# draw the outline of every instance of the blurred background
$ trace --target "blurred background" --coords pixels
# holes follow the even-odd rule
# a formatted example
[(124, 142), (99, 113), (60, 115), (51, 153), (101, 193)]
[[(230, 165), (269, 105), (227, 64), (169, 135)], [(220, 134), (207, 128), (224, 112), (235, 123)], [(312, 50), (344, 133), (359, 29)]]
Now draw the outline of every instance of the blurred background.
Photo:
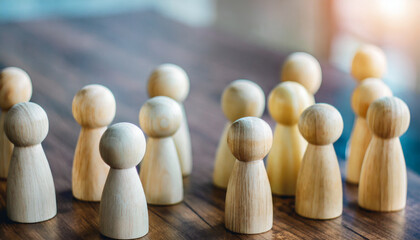
[[(270, 50), (283, 52), (304, 51), (313, 55), (322, 62), (327, 63), (344, 72), (349, 72), (352, 58), (357, 48), (363, 43), (375, 44), (384, 50), (388, 61), (388, 71), (383, 80), (392, 88), (395, 95), (407, 101), (411, 109), (417, 108), (416, 103), (420, 90), (420, 48), (418, 44), (420, 40), (420, 1), (410, 0), (371, 0), (367, 1), (357, 0), (325, 0), (317, 1), (297, 0), (293, 1), (277, 0), (121, 0), (74, 0), (70, 1), (40, 0), (0, 0), (0, 22), (28, 21), (38, 19), (69, 17), (91, 17), (124, 13), (143, 10), (152, 11), (178, 22), (194, 27), (201, 28), (211, 27), (230, 34), (250, 43), (258, 45)], [(419, 124), (414, 124), (415, 118), (413, 118), (409, 131), (401, 139), (407, 156), (407, 165), (420, 173), (420, 164), (415, 160), (420, 153)], [(340, 157), (344, 158), (345, 142), (349, 137), (353, 120), (349, 102), (351, 89), (348, 89), (343, 97), (346, 111), (342, 112), (346, 127), (337, 151)]]
[(420, 48), (416, 46), (420, 40), (420, 28), (417, 24), (420, 20), (420, 1), (408, 0), (372, 0), (368, 1), (356, 0), (351, 1), (345, 0), (324, 0), (315, 2), (302, 0), (289, 1), (281, 0), (231, 0), (227, 1), (217, 0), (80, 0), (65, 1), (44, 0), (1, 0), (0, 5), (0, 22), (29, 20), (40, 18), (93, 16), (114, 14), (145, 9), (155, 11), (172, 19), (190, 25), (200, 27), (212, 26), (231, 33), (244, 39), (274, 50), (289, 51), (306, 51), (322, 61), (328, 61), (337, 67), (348, 72), (351, 59), (356, 49), (361, 43), (368, 42), (380, 46), (385, 52), (388, 58), (389, 68), (385, 80), (396, 93), (406, 88), (420, 90), (420, 74), (417, 70), (420, 66)]

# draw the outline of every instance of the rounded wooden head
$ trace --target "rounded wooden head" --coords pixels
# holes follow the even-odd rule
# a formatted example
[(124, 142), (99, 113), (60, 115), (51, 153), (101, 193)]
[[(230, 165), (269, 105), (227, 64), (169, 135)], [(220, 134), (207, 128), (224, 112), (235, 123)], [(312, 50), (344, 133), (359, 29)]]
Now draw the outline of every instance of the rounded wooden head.
[(140, 125), (144, 132), (149, 136), (155, 138), (160, 138), (172, 136), (178, 129), (180, 125), (182, 118), (182, 112), (178, 102), (168, 97), (163, 96), (159, 96), (150, 99), (143, 105), (140, 111), (139, 117)]
[(386, 57), (383, 51), (379, 48), (373, 45), (362, 45), (357, 51), (353, 59), (351, 69), (351, 73), (354, 78), (358, 81), (362, 81), (367, 78), (382, 78), (385, 73), (387, 68)]
[(253, 82), (248, 80), (240, 79), (241, 80), (236, 80), (229, 84), (225, 89), (222, 95), (221, 103), (222, 109), (225, 115), (230, 122), (233, 122), (240, 118), (249, 116), (260, 117), (263, 113), (265, 106), (265, 96), (263, 91), (260, 86)]
[(396, 97), (383, 97), (373, 102), (370, 106), (367, 113), (367, 121), (369, 127), (375, 135), (381, 138), (391, 138), (398, 137), (405, 133), (409, 127), (410, 119), (410, 112), (408, 107), (405, 102), (400, 99)]
[(316, 145), (325, 145), (330, 144), (336, 141), (341, 136), (343, 129), (343, 120), (341, 115), (338, 110), (329, 104), (319, 103), (309, 107), (302, 113), (298, 123), (299, 129), (303, 137), (310, 143)]
[(275, 121), (283, 125), (293, 125), (298, 123), (300, 115), (305, 109), (314, 103), (313, 96), (309, 94), (305, 88), (300, 84), (296, 82), (283, 82), (277, 85), (271, 92), (268, 99), (268, 109), (270, 114)]
[(15, 105), (9, 110), (7, 116), (6, 114), (4, 129), (6, 134), (8, 138), (14, 145), (23, 147), (28, 146), (39, 144), (44, 140), (48, 133), (49, 127), (49, 123), (47, 115), (43, 108), (37, 104), (30, 102), (23, 102)]
[(116, 108), (116, 104), (114, 96), (110, 90), (104, 86), (97, 84), (92, 84), (84, 87), (78, 92), (73, 99), (72, 108), (73, 115), (75, 119), (81, 126), (89, 128), (96, 128), (108, 126), (111, 123), (115, 116)]
[(14, 105), (21, 102), (25, 102), (29, 101), (32, 95), (32, 84), (29, 75), (23, 70), (19, 68), (13, 67), (9, 67), (4, 69), (0, 73), (0, 108), (3, 110), (8, 110)]
[(351, 105), (354, 112), (359, 116), (363, 118), (366, 118), (367, 111), (371, 103), (376, 100), (382, 97), (388, 96), (392, 96), (392, 92), (388, 86), (380, 79), (372, 78), (368, 78), (361, 82), (356, 88), (353, 93), (352, 98)]
[(248, 161), (261, 160), (267, 155), (271, 148), (272, 144), (272, 132), (270, 126), (263, 120), (259, 118), (255, 117), (244, 117), (232, 123), (228, 132), (227, 141), (229, 147), (232, 153), (238, 160), (248, 162)]
[(189, 92), (190, 84), (188, 76), (184, 70), (180, 67), (174, 64), (170, 64), (166, 63), (168, 64), (163, 64), (154, 69), (148, 80), (148, 85), (147, 85), (149, 97), (162, 96), (166, 96), (171, 98), (179, 102), (183, 102), (186, 98)]
[(111, 126), (105, 131), (101, 138), (99, 147), (101, 156), (105, 163), (107, 163), (111, 168), (118, 169), (125, 169), (134, 167), (140, 163), (142, 159), (145, 154), (146, 148), (146, 141), (143, 133), (138, 127), (130, 123), (124, 122), (122, 123), (118, 123)]
[(281, 73), (281, 82), (290, 81), (297, 82), (304, 86), (311, 94), (315, 94), (318, 90), (321, 84), (322, 80), (322, 74), (321, 67), (319, 63), (316, 58), (309, 54), (304, 52), (295, 52), (288, 56), (288, 57), (283, 65)]

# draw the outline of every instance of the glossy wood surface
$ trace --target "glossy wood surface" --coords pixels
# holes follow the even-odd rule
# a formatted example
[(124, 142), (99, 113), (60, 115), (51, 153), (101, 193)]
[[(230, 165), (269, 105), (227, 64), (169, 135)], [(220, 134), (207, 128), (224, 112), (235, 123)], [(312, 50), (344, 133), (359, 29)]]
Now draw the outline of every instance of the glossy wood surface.
[[(80, 128), (72, 116), (71, 105), (74, 94), (86, 84), (99, 83), (105, 85), (114, 93), (117, 104), (116, 116), (113, 123), (125, 121), (137, 124), (139, 109), (148, 98), (146, 84), (150, 72), (161, 63), (172, 62), (184, 68), (188, 74), (191, 81), (190, 94), (184, 102), (191, 132), (194, 166), (191, 177), (184, 179), (184, 202), (173, 206), (149, 206), (150, 231), (144, 239), (273, 239), (277, 238), (292, 239), (334, 239), (338, 238), (347, 239), (385, 238), (392, 239), (420, 239), (420, 176), (408, 170), (408, 197), (406, 209), (396, 213), (376, 213), (363, 210), (357, 206), (357, 186), (343, 184), (344, 195), (343, 216), (327, 221), (318, 221), (306, 219), (297, 215), (294, 210), (294, 198), (273, 197), (274, 205), (273, 229), (260, 235), (238, 235), (226, 230), (224, 226), (225, 191), (214, 187), (212, 183), (212, 173), (217, 145), (226, 120), (220, 107), (220, 97), (227, 84), (236, 79), (243, 78), (257, 82), (267, 95), (272, 88), (278, 84), (280, 67), (288, 53), (280, 53), (264, 49), (211, 28), (195, 29), (166, 19), (152, 12), (139, 12), (124, 15), (95, 18), (43, 20), (25, 23), (0, 24), (0, 67), (15, 66), (25, 69), (31, 77), (34, 87), (32, 100), (42, 106), (49, 116), (50, 130), (43, 144), (53, 174), (57, 197), (58, 215), (49, 221), (37, 224), (18, 224), (7, 220), (5, 202), (6, 182), (0, 181), (0, 239), (103, 239), (99, 232), (99, 203), (87, 203), (73, 199), (71, 191), (71, 173), (73, 157)], [(316, 96), (317, 102), (326, 102), (335, 106), (343, 115), (346, 130), (335, 146), (340, 159), (354, 120), (350, 106), (350, 93), (355, 84), (350, 75), (337, 70), (321, 61), (323, 72), (322, 86)], [(412, 123), (419, 120), (419, 112), (413, 108)], [(275, 124), (265, 111), (263, 117), (273, 128)], [(413, 125), (406, 134), (416, 133), (417, 125)], [(340, 163), (343, 179), (344, 165), (341, 158)], [(410, 147), (402, 139), (403, 149)], [(413, 154), (406, 150), (406, 155)]]

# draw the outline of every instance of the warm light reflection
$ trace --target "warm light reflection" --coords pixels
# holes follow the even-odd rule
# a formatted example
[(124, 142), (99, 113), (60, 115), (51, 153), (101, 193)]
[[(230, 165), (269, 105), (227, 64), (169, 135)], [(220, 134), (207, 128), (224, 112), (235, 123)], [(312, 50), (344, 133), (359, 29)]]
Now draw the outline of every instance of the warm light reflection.
[(407, 12), (407, 0), (378, 0), (376, 1), (375, 1), (383, 15), (386, 17), (392, 18), (396, 20), (404, 16)]

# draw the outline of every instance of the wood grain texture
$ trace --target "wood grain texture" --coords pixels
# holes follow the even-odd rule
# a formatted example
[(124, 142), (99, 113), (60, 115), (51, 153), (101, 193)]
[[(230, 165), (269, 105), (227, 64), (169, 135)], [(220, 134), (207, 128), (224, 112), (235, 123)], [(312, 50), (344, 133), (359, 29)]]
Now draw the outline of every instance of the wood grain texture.
[(103, 161), (99, 152), (99, 142), (102, 135), (115, 117), (116, 106), (115, 99), (111, 91), (107, 88), (98, 84), (92, 84), (84, 87), (76, 93), (72, 103), (72, 111), (74, 119), (82, 126), (76, 147), (74, 156), (72, 172), (72, 191), (75, 198), (85, 201), (100, 201), (109, 168)]
[(333, 148), (332, 144), (319, 146), (311, 144), (308, 144), (303, 160), (301, 169), (299, 172), (296, 190), (296, 212), (300, 215), (308, 218), (317, 219), (330, 219), (338, 217), (342, 214), (343, 205), (342, 201), (343, 197), (342, 185), (339, 166), (335, 152)]
[(147, 87), (149, 96), (151, 97), (160, 96), (166, 96), (173, 99), (179, 103), (182, 111), (182, 121), (180, 126), (176, 133), (173, 136), (178, 155), (183, 177), (190, 175), (192, 170), (192, 156), (191, 141), (187, 118), (185, 109), (182, 102), (187, 98), (190, 88), (190, 81), (186, 72), (181, 67), (174, 64), (167, 63), (158, 66), (152, 73), (148, 81)]
[(149, 228), (149, 224), (147, 208), (147, 204), (142, 185), (139, 179), (135, 167), (127, 169), (111, 169), (108, 175), (102, 199), (100, 205), (100, 232), (105, 236), (117, 239), (130, 239), (142, 237), (147, 234)]
[(225, 126), (222, 134), (220, 138), (216, 153), (214, 165), (213, 176), (213, 184), (219, 188), (226, 189), (228, 185), (230, 176), (235, 163), (236, 159), (232, 154), (227, 144), (227, 136), (231, 122), (225, 124)]
[(105, 162), (111, 167), (107, 177), (100, 203), (99, 218), (100, 232), (104, 235), (116, 239), (132, 239), (141, 237), (147, 234), (149, 230), (149, 223), (146, 198), (136, 170), (136, 167), (144, 156), (146, 148), (146, 141), (143, 132), (133, 124), (124, 122), (115, 124), (106, 130), (101, 138), (99, 147), (101, 155)]
[(273, 119), (277, 122), (274, 133), (273, 145), (267, 158), (267, 170), (271, 188), (274, 194), (282, 196), (294, 196), (296, 191), (296, 183), (303, 156), (307, 146), (307, 143), (298, 130), (298, 121), (301, 114), (305, 109), (314, 103), (314, 98), (300, 83), (294, 82), (283, 82), (276, 86), (270, 93), (268, 103), (268, 110)]
[(169, 205), (178, 203), (183, 200), (182, 176), (180, 166), (175, 160), (178, 160), (177, 155), (173, 155), (177, 153), (173, 139), (170, 137), (156, 139), (154, 138), (149, 138), (147, 142), (146, 153), (145, 157), (140, 169), (140, 178), (143, 184), (145, 190), (147, 202), (150, 204), (161, 205)]
[(45, 221), (53, 217), (57, 214), (56, 200), (53, 179), (43, 147), (39, 144), (28, 147), (15, 147), (10, 168), (10, 172), (7, 184), (6, 202), (7, 206), (7, 213), (9, 218), (14, 221), (24, 223), (32, 223)]
[(45, 221), (53, 217), (57, 214), (56, 200), (54, 183), (49, 164), (41, 144), (47, 135), (49, 126), (47, 116), (44, 110), (38, 104), (27, 102), (14, 105), (8, 112), (4, 127), (7, 136), (15, 146), (13, 152), (7, 182), (7, 199), (6, 204), (8, 217), (14, 221), (24, 223), (33, 223)]
[(270, 126), (262, 119), (255, 117), (245, 117), (239, 119), (231, 124), (228, 133), (227, 140), (229, 148), (236, 159), (227, 188), (225, 206), (225, 224), (226, 228), (236, 233), (251, 234), (263, 233), (271, 229), (273, 224), (273, 205), (270, 185), (265, 167), (262, 159), (267, 155), (272, 145), (273, 136)]
[(365, 156), (366, 163), (363, 163), (362, 171), (361, 173), (358, 200), (360, 206), (369, 210), (376, 211), (395, 211), (403, 209), (406, 203), (407, 185), (406, 167), (401, 145), (399, 139), (395, 138), (391, 139), (380, 139), (379, 137), (373, 136)]
[(275, 142), (276, 146), (272, 148), (267, 159), (267, 170), (270, 181), (270, 184), (273, 194), (284, 196), (294, 196), (296, 191), (296, 183), (303, 156), (307, 146), (307, 142), (303, 138), (299, 132), (297, 124), (290, 127), (277, 124), (274, 131), (273, 141)]
[(183, 199), (183, 194), (182, 173), (179, 160), (178, 155), (173, 136), (178, 130), (182, 120), (182, 111), (177, 101), (165, 96), (158, 96), (150, 99), (142, 106), (139, 116), (140, 125), (145, 132), (149, 137), (147, 142), (146, 153), (140, 168), (140, 178), (143, 184), (146, 197), (147, 203), (158, 205), (170, 205), (180, 203)]
[(309, 143), (304, 155), (297, 179), (296, 190), (296, 212), (300, 215), (308, 218), (325, 220), (338, 217), (342, 214), (343, 208), (343, 194), (341, 176), (337, 158), (334, 148), (332, 144), (340, 137), (343, 130), (343, 121), (341, 115), (333, 106), (326, 104), (316, 104), (307, 108), (301, 115), (299, 122), (299, 129), (303, 136)]
[(266, 170), (262, 160), (258, 160), (250, 162), (243, 162), (236, 160), (227, 189), (225, 212), (225, 222), (226, 228), (234, 232), (248, 234), (255, 234), (265, 232), (271, 229), (273, 224), (273, 206), (271, 192)]
[(358, 184), (360, 179), (360, 173), (364, 157), (367, 149), (372, 138), (372, 133), (368, 127), (366, 119), (360, 117), (356, 117), (355, 121), (349, 142), (349, 155), (347, 160), (346, 173), (346, 181), (353, 184)]
[(392, 96), (392, 92), (388, 86), (380, 79), (373, 78), (369, 78), (362, 81), (354, 90), (352, 96), (352, 108), (355, 113), (356, 118), (351, 136), (349, 154), (347, 164), (347, 169), (346, 180), (351, 183), (355, 184), (359, 183), (361, 169), (364, 157), (372, 136), (371, 132), (367, 125), (366, 118), (367, 111), (372, 102), (382, 97), (388, 96)]
[(367, 119), (369, 127), (373, 134), (372, 140), (369, 145), (364, 158), (361, 171), (358, 200), (359, 206), (369, 210), (386, 212), (400, 210), (404, 208), (406, 204), (407, 188), (407, 176), (404, 156), (399, 137), (407, 131), (410, 121), (410, 113), (406, 104), (398, 98), (394, 97), (383, 97), (373, 102), (369, 108), (367, 115)]
[(1, 111), (0, 120), (0, 178), (7, 178), (9, 167), (14, 145), (11, 143), (7, 137), (4, 132), (4, 122), (7, 112), (8, 111)]
[[(184, 202), (170, 206), (148, 206), (150, 229), (144, 239), (327, 239), (420, 239), (420, 177), (411, 170), (407, 172), (408, 183), (407, 206), (402, 212), (382, 213), (366, 211), (357, 206), (357, 189), (355, 185), (343, 184), (343, 213), (341, 217), (327, 221), (314, 221), (301, 217), (295, 213), (294, 198), (273, 197), (273, 229), (265, 233), (256, 235), (241, 235), (227, 231), (224, 225), (225, 191), (214, 186), (212, 180), (215, 153), (219, 139), (227, 121), (220, 107), (220, 100), (223, 90), (233, 79), (248, 78), (258, 83), (267, 95), (278, 83), (279, 68), (289, 53), (270, 51), (244, 42), (240, 39), (211, 28), (199, 29), (191, 28), (164, 18), (155, 13), (146, 11), (108, 17), (60, 19), (1, 24), (0, 49), (0, 67), (15, 66), (23, 68), (30, 74), (34, 88), (32, 100), (43, 106), (50, 120), (50, 131), (43, 144), (53, 174), (57, 198), (57, 216), (51, 220), (37, 224), (17, 224), (8, 219), (6, 213), (6, 181), (0, 181), (0, 239), (102, 239), (99, 230), (99, 203), (83, 202), (73, 198), (71, 190), (71, 173), (74, 151), (77, 143), (80, 127), (72, 116), (71, 102), (76, 92), (85, 85), (99, 82), (107, 86), (115, 95), (117, 106), (115, 122), (124, 122), (138, 123), (139, 108), (149, 98), (145, 87), (150, 73), (155, 67), (165, 62), (172, 62), (182, 66), (188, 73), (191, 80), (191, 90), (188, 98), (184, 102), (191, 132), (194, 166), (191, 176), (183, 179), (184, 191)], [(317, 101), (331, 103), (342, 112), (351, 112), (349, 101), (354, 84), (351, 76), (321, 61), (323, 72), (323, 83), (316, 96)], [(274, 128), (275, 124), (266, 111), (262, 117)], [(413, 127), (419, 115), (417, 108), (412, 108)], [(341, 171), (345, 170), (343, 160), (339, 159)]]
[(225, 116), (229, 121), (226, 125), (220, 138), (215, 157), (213, 173), (213, 181), (214, 185), (225, 190), (227, 188), (230, 176), (236, 159), (232, 154), (227, 144), (227, 134), (231, 123), (239, 119), (240, 118), (248, 116), (261, 117), (265, 107), (265, 96), (263, 90), (255, 83), (249, 80), (241, 79), (231, 82), (224, 90), (221, 99), (221, 107)]
[(73, 163), (72, 174), (72, 191), (75, 198), (85, 201), (100, 201), (103, 189), (109, 169), (109, 167), (105, 164), (104, 164), (99, 152), (99, 141), (102, 135), (106, 131), (106, 126), (101, 128), (82, 128), (79, 136), (78, 143), (76, 146)]
[(19, 68), (13, 67), (7, 67), (0, 72), (0, 106), (1, 110), (0, 123), (0, 178), (7, 178), (9, 166), (13, 149), (13, 145), (6, 136), (4, 132), (4, 121), (7, 113), (10, 108), (14, 105), (21, 102), (26, 102), (30, 100), (32, 93), (32, 84), (30, 78), (27, 73), (23, 70)]

